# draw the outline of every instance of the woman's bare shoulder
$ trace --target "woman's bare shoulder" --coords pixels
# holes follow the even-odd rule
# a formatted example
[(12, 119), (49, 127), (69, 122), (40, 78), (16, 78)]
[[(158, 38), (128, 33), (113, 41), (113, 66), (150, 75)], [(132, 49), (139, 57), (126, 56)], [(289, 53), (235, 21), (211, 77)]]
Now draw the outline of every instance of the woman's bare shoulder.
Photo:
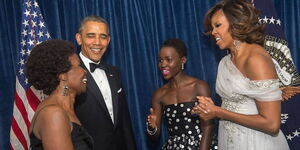
[(195, 77), (190, 76), (190, 83), (194, 85), (194, 86), (198, 86), (203, 87), (204, 86), (208, 86), (208, 83), (204, 80), (199, 79)]
[(164, 85), (154, 91), (152, 95), (152, 100), (159, 101), (162, 96), (168, 91), (169, 87), (168, 83)]
[(208, 83), (206, 81), (196, 78), (194, 78), (193, 83), (194, 90), (195, 88), (199, 95), (200, 94), (202, 96), (210, 96), (210, 89)]
[(277, 78), (276, 75), (276, 71), (271, 57), (263, 47), (257, 46), (253, 51), (248, 57), (245, 62), (245, 72), (248, 78), (252, 80), (260, 80), (273, 79)]
[(42, 106), (41, 110), (38, 110), (39, 112), (38, 116), (35, 116), (38, 118), (36, 118), (39, 123), (44, 125), (46, 126), (50, 126), (56, 124), (70, 122), (69, 118), (66, 112), (61, 106), (55, 105), (48, 105), (43, 107)]

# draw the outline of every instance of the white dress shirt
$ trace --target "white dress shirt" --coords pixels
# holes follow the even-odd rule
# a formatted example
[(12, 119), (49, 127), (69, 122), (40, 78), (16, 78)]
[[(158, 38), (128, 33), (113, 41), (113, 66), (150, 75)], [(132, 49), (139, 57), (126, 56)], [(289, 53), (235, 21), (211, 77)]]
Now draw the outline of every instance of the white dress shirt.
[[(91, 74), (100, 90), (105, 102), (107, 108), (111, 118), (112, 122), (114, 123), (113, 105), (112, 102), (111, 90), (109, 84), (105, 71), (99, 68), (96, 68), (94, 72), (91, 72), (90, 69), (90, 64), (88, 63), (95, 63), (83, 55), (81, 51), (79, 55), (83, 62), (86, 67)], [(101, 62), (99, 62), (95, 64), (99, 64)]]

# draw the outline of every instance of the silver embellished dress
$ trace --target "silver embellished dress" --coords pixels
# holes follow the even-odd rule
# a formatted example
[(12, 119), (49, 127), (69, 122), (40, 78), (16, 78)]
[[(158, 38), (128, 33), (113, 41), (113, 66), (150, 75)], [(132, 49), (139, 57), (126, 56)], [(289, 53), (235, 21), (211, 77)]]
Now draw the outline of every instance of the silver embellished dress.
[[(216, 92), (221, 96), (222, 100), (222, 105), (221, 107), (230, 111), (242, 114), (253, 115), (258, 114), (258, 110), (255, 101), (267, 101), (282, 100), (281, 91), (279, 88), (279, 80), (251, 80), (243, 76), (242, 74), (231, 61), (231, 56), (227, 55), (219, 63), (217, 79), (216, 84)], [(254, 129), (249, 128), (229, 121), (224, 120), (220, 120), (219, 127), (218, 142), (218, 146), (220, 150), (289, 150), (289, 148), (286, 139), (281, 131), (276, 135), (273, 136)]]
[(164, 106), (164, 117), (166, 120), (168, 129), (169, 137), (166, 143), (163, 147), (162, 149), (165, 150), (198, 150), (199, 148), (201, 135), (200, 132), (200, 120), (198, 116), (196, 115), (192, 115), (191, 112), (192, 108), (198, 103), (196, 102), (183, 102), (185, 103), (172, 104)]

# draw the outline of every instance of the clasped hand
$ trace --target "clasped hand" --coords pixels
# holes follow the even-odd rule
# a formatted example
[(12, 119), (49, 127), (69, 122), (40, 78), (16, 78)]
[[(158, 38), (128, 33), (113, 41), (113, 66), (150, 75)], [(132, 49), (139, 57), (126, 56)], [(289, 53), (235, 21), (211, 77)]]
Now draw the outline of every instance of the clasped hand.
[(197, 114), (204, 120), (208, 120), (212, 119), (216, 117), (216, 111), (217, 107), (214, 103), (210, 97), (197, 96), (197, 97), (199, 104), (193, 107), (192, 112), (193, 113)]

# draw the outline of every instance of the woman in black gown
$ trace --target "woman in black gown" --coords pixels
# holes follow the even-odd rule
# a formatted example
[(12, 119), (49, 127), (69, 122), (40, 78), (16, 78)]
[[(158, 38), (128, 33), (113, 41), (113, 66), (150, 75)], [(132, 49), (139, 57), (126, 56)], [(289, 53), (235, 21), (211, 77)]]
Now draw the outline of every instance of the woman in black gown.
[(204, 81), (190, 76), (183, 72), (185, 64), (187, 60), (186, 56), (187, 50), (186, 46), (181, 40), (172, 38), (174, 39), (169, 39), (164, 42), (160, 49), (159, 58), (159, 69), (160, 69), (164, 79), (169, 81), (167, 83), (155, 91), (152, 98), (152, 106), (150, 109), (150, 114), (147, 118), (147, 131), (149, 136), (153, 139), (157, 138), (160, 134), (162, 118), (166, 119), (168, 129), (169, 137), (162, 149), (167, 150), (173, 150), (177, 149), (186, 150), (209, 150), (211, 141), (213, 125), (212, 121), (206, 121), (202, 120), (196, 115), (192, 115), (191, 112), (192, 108), (196, 105), (196, 96), (209, 96), (210, 92), (208, 84)]
[(86, 73), (84, 69), (80, 67), (80, 58), (76, 55), (74, 46), (70, 43), (62, 40), (50, 40), (42, 43), (33, 48), (26, 64), (26, 69), (25, 73), (29, 83), (39, 90), (42, 90), (44, 94), (49, 95), (47, 98), (40, 103), (32, 120), (30, 128), (30, 146), (32, 150), (40, 150), (44, 149), (51, 150), (91, 150), (93, 147), (93, 142), (91, 138), (81, 125), (74, 112), (73, 105), (75, 101), (75, 96), (80, 93), (84, 92), (86, 89)]

